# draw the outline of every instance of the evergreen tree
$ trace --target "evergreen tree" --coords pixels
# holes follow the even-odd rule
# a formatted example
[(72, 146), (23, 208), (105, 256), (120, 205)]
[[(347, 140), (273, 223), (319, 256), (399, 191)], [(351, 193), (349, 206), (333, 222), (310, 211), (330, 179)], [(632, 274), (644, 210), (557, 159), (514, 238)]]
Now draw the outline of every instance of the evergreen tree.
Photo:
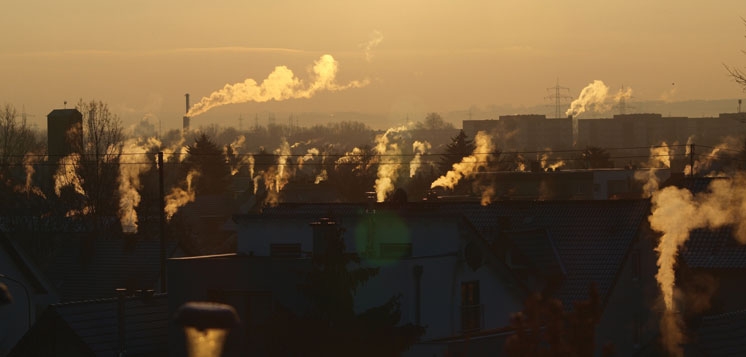
[(452, 169), (453, 164), (460, 162), (463, 158), (472, 154), (475, 149), (475, 145), (473, 141), (467, 137), (467, 136), (462, 129), (457, 136), (452, 138), (452, 142), (447, 145), (445, 153), (442, 155), (439, 167), (442, 175)]
[(195, 189), (197, 194), (216, 194), (224, 192), (230, 176), (230, 169), (225, 160), (222, 150), (214, 143), (210, 139), (205, 133), (195, 139), (195, 143), (187, 147), (188, 156), (185, 161), (189, 170), (195, 170), (200, 174), (196, 179)]

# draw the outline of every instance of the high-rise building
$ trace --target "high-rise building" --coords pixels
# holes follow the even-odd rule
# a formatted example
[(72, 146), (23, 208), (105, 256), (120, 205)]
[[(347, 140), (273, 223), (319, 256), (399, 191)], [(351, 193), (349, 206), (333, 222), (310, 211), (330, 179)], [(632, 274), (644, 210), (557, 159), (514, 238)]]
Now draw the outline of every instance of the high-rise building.
[(78, 153), (82, 152), (83, 143), (82, 122), (82, 114), (76, 109), (56, 109), (47, 114), (48, 144), (48, 154), (51, 161), (55, 162), (72, 153)]

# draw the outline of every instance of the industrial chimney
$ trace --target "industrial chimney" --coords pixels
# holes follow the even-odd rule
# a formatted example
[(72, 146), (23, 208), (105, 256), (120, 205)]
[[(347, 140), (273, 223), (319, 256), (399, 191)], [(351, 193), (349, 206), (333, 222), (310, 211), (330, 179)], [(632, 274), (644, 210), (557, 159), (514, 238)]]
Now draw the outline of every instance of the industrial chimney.
[[(190, 123), (190, 117), (185, 115), (183, 118), (183, 132), (185, 133), (189, 131)], [(190, 108), (189, 97), (189, 93), (185, 93), (186, 103), (186, 109), (185, 114), (188, 114)]]

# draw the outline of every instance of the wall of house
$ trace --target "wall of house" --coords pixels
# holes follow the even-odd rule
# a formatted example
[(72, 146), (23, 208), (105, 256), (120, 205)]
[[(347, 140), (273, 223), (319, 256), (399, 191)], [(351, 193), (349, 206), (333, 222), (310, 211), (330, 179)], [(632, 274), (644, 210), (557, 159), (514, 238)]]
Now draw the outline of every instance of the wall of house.
[(641, 350), (648, 348), (659, 331), (657, 309), (659, 301), (657, 284), (655, 278), (657, 270), (653, 236), (647, 227), (643, 227), (641, 232), (629, 251), (611, 292), (596, 330), (596, 350), (600, 351), (603, 346), (610, 343), (618, 355), (623, 356), (635, 355)]

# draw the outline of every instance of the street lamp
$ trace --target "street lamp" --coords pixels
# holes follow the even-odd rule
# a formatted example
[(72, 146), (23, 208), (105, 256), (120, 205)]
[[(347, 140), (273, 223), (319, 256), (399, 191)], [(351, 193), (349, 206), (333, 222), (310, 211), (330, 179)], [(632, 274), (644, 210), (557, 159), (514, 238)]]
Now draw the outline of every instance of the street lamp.
[(239, 323), (239, 319), (233, 306), (211, 302), (187, 302), (178, 309), (175, 318), (175, 322), (183, 326), (186, 334), (188, 355), (192, 357), (217, 357), (221, 355), (222, 350), (225, 339), (229, 331)]
[[(31, 309), (32, 309), (31, 301), (31, 297), (27, 288), (22, 282), (16, 279), (15, 279), (3, 274), (0, 274), (0, 278), (6, 279), (10, 281), (14, 282), (22, 287), (26, 295), (27, 300), (28, 312), (28, 329), (31, 329), (32, 325)], [(9, 292), (8, 291), (8, 296), (10, 296)]]

